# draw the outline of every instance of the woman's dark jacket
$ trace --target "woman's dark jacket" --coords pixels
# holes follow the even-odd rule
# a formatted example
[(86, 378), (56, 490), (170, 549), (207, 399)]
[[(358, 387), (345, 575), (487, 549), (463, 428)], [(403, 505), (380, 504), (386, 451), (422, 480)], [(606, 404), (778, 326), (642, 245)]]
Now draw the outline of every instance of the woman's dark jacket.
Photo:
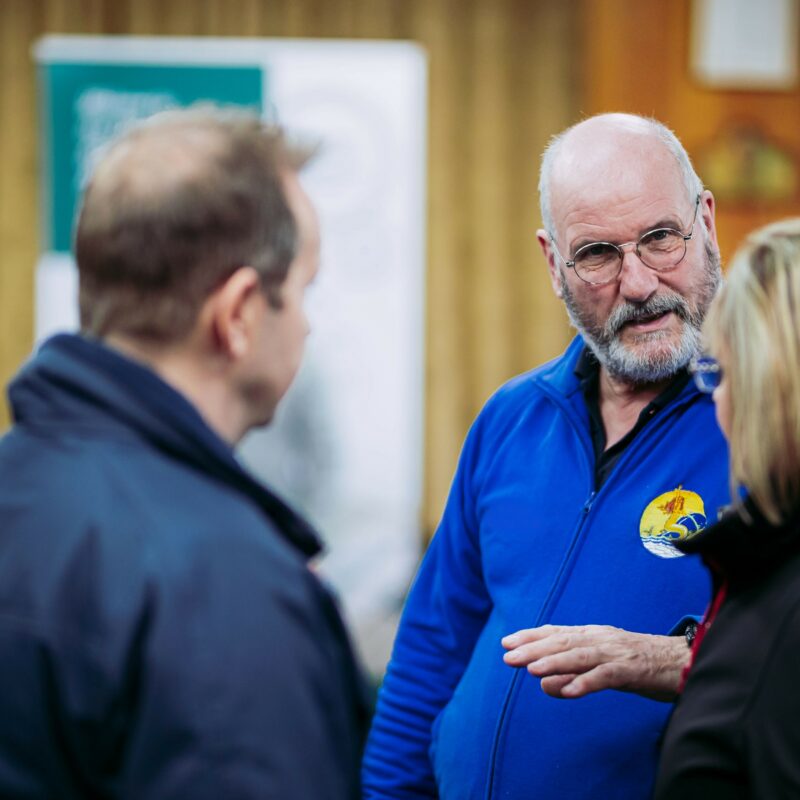
[(715, 597), (724, 592), (719, 610), (700, 643), (685, 686), (666, 730), (655, 796), (658, 800), (703, 800), (747, 798), (770, 800), (800, 798), (800, 513), (781, 526), (771, 526), (749, 501), (750, 523), (734, 512), (693, 538), (677, 544), (686, 553), (699, 553), (712, 573)]
[(358, 796), (358, 765), (364, 722), (361, 685), (346, 636), (332, 601), (305, 562), (320, 546), (304, 521), (240, 468), (230, 448), (205, 423), (193, 406), (151, 372), (97, 343), (74, 336), (61, 336), (49, 341), (9, 387), (16, 425), (0, 444), (0, 798), (127, 798), (139, 800), (352, 800)]

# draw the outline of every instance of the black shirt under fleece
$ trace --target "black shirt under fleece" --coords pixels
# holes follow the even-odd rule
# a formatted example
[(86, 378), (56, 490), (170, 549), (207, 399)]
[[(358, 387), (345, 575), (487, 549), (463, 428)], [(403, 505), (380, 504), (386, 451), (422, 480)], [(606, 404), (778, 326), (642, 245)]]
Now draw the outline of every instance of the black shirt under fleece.
[(628, 446), (647, 423), (682, 391), (690, 377), (687, 368), (681, 369), (666, 388), (643, 409), (632, 429), (620, 440), (606, 450), (606, 434), (600, 411), (599, 394), (599, 363), (589, 348), (585, 347), (574, 369), (574, 374), (579, 378), (581, 387), (589, 413), (590, 431), (595, 455), (594, 486), (595, 491), (599, 490)]

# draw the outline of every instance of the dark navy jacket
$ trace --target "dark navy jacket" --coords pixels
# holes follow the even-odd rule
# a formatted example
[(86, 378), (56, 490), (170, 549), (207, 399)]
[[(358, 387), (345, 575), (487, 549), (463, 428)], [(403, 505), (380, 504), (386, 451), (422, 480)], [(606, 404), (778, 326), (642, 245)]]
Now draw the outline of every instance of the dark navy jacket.
[(316, 800), (350, 800), (358, 795), (357, 773), (364, 716), (361, 684), (342, 623), (330, 598), (305, 562), (320, 546), (307, 524), (241, 469), (228, 446), (215, 435), (189, 403), (151, 372), (101, 345), (74, 335), (51, 339), (15, 379), (9, 391), (16, 426), (0, 442), (0, 798), (70, 798), (76, 797)]
[(595, 462), (587, 408), (575, 367), (584, 344), (578, 337), (562, 358), (509, 382), (488, 402), (467, 437), (444, 516), (409, 595), (380, 697), (364, 760), (364, 796), (370, 800), (434, 798), (445, 800), (643, 800), (650, 796), (656, 768), (657, 745), (670, 705), (612, 690), (569, 701), (545, 696), (534, 677), (505, 665), (500, 638), (519, 629), (546, 624), (609, 624), (640, 633), (667, 633), (684, 614), (702, 612), (710, 593), (701, 565), (680, 556), (673, 543), (716, 517), (718, 507), (728, 502), (727, 447), (715, 421), (713, 403), (690, 382), (640, 430), (598, 490), (594, 485)]

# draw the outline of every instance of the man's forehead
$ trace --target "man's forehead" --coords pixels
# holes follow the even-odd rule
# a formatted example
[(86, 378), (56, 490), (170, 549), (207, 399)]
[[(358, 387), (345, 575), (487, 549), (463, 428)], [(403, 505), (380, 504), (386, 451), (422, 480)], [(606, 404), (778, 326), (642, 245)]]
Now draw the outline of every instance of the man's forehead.
[(682, 174), (675, 158), (665, 146), (588, 153), (582, 159), (580, 154), (566, 154), (554, 170), (551, 183), (551, 210), (554, 222), (558, 228), (584, 222), (593, 225), (625, 217), (633, 226), (659, 223), (672, 215), (684, 216), (688, 200)]
[(631, 134), (624, 132), (607, 132), (594, 139), (574, 136), (565, 141), (553, 166), (550, 182), (551, 193), (556, 194), (564, 192), (587, 192), (598, 186), (635, 186), (652, 175), (662, 179), (672, 176), (680, 181), (680, 168), (674, 155), (662, 141), (651, 135)]
[(631, 200), (596, 204), (573, 205), (568, 212), (555, 217), (558, 232), (571, 250), (592, 241), (605, 241), (617, 243), (634, 240), (655, 228), (667, 227), (682, 230), (689, 221), (690, 209), (685, 193), (678, 196), (637, 197)]

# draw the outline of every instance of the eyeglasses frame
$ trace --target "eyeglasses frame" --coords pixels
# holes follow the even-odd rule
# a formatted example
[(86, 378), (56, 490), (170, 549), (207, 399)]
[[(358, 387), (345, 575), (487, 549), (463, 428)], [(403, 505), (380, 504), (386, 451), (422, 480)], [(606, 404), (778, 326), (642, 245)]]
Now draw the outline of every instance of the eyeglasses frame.
[[(555, 252), (568, 268), (572, 268), (578, 278), (585, 283), (595, 286), (608, 285), (617, 279), (622, 270), (624, 255), (623, 248), (633, 245), (637, 256), (644, 265), (657, 272), (667, 272), (677, 267), (685, 258), (687, 247), (687, 242), (692, 239), (698, 211), (702, 195), (697, 194), (693, 218), (688, 234), (677, 229), (660, 227), (645, 232), (639, 239), (619, 244), (604, 241), (590, 242), (578, 248), (571, 261), (563, 257), (558, 249), (553, 235), (548, 233), (551, 244)], [(684, 241), (684, 252), (680, 259), (668, 268), (655, 268), (648, 264), (642, 257), (639, 251), (639, 246), (642, 240), (654, 233), (662, 230), (669, 231), (682, 237)], [(598, 245), (607, 245), (617, 250), (619, 257), (619, 266), (616, 274), (606, 280), (598, 282), (588, 280), (581, 275), (576, 268), (575, 256), (586, 248), (593, 247)]]
[[(724, 377), (724, 372), (722, 367), (717, 359), (707, 354), (700, 354), (691, 359), (688, 369), (694, 380), (695, 384), (700, 392), (706, 394), (712, 394), (720, 385)], [(710, 376), (714, 376), (712, 384), (705, 384), (703, 376)]]

